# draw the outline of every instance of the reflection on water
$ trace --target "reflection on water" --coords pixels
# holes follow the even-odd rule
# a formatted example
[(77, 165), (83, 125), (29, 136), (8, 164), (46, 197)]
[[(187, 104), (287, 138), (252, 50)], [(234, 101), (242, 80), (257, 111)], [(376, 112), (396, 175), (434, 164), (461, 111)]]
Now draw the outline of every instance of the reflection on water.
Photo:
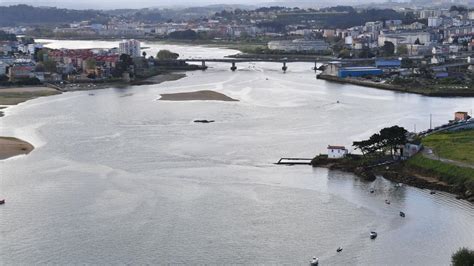
[[(74, 92), (34, 100), (8, 109), (1, 125), (1, 135), (16, 135), (33, 143), (38, 148), (30, 155), (0, 162), (2, 171), (0, 192), (9, 202), (0, 208), (0, 261), (6, 264), (21, 263), (49, 263), (134, 264), (185, 263), (192, 264), (267, 263), (306, 264), (313, 255), (320, 256), (322, 264), (407, 265), (447, 265), (452, 252), (461, 246), (474, 247), (474, 206), (445, 193), (430, 194), (426, 191), (404, 186), (396, 188), (393, 183), (380, 178), (370, 184), (347, 173), (303, 166), (287, 167), (273, 165), (281, 156), (309, 157), (325, 151), (327, 144), (351, 145), (354, 139), (366, 137), (383, 127), (398, 124), (410, 128), (428, 128), (430, 112), (434, 114), (435, 124), (450, 119), (454, 111), (472, 109), (474, 104), (473, 98), (430, 98), (330, 83), (315, 79), (311, 64), (289, 64), (289, 71), (283, 75), (278, 64), (264, 63), (242, 64), (236, 73), (229, 72), (228, 65), (215, 63), (206, 72), (189, 72), (184, 79), (156, 85), (94, 91), (93, 98), (86, 92)], [(219, 91), (241, 102), (164, 102), (155, 100), (160, 93), (205, 90)], [(191, 56), (222, 56), (230, 52), (225, 49), (172, 46), (174, 51)], [(79, 42), (82, 46), (93, 45), (114, 46), (107, 42)], [(217, 122), (203, 125), (191, 122), (204, 117)], [(374, 230), (380, 233), (376, 240), (370, 240), (367, 233)], [(154, 51), (169, 46), (146, 43)], [(55, 46), (71, 45), (71, 42), (54, 42)], [(407, 213), (405, 219), (399, 216), (400, 211)], [(340, 253), (335, 252), (339, 246), (344, 250)]]

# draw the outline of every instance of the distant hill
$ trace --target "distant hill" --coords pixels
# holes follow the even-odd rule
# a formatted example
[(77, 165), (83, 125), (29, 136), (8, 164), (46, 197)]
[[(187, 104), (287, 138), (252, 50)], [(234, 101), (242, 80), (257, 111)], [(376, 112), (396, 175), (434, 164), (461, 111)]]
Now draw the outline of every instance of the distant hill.
[(104, 22), (108, 20), (108, 16), (99, 11), (91, 10), (78, 10), (62, 9), (47, 7), (36, 7), (25, 5), (16, 5), (12, 6), (0, 6), (0, 26), (8, 26), (36, 24), (68, 23), (87, 20), (98, 22)]

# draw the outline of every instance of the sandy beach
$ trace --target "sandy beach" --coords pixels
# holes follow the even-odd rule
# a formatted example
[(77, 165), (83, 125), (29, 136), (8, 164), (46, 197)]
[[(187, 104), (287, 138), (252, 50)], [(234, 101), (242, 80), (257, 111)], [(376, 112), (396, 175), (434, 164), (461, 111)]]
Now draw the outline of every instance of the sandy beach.
[(237, 100), (229, 97), (221, 93), (209, 90), (203, 90), (199, 91), (191, 92), (175, 93), (165, 94), (161, 94), (161, 98), (158, 100), (165, 101), (192, 101), (197, 100), (220, 101), (239, 101)]
[(0, 160), (6, 159), (12, 157), (19, 155), (26, 154), (30, 153), (34, 148), (31, 144), (22, 140), (16, 138), (10, 137), (0, 137)]

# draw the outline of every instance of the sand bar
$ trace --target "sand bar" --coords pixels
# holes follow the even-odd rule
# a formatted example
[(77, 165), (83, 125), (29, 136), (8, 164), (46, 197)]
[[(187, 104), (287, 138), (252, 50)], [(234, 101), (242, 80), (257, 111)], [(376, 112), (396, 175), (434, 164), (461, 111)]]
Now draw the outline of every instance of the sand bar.
[(6, 159), (12, 157), (19, 155), (27, 154), (31, 152), (34, 148), (34, 146), (27, 142), (16, 138), (10, 137), (0, 137), (0, 160)]
[(200, 90), (202, 91), (189, 92), (175, 93), (165, 94), (161, 94), (161, 98), (158, 100), (165, 101), (194, 101), (198, 100), (213, 101), (239, 101), (237, 100), (229, 97), (221, 93), (209, 90)]

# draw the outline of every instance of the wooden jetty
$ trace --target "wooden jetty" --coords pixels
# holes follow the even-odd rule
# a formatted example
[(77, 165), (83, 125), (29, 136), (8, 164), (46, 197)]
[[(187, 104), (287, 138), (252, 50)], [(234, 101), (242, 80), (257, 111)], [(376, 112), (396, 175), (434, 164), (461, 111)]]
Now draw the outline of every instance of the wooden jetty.
[(310, 165), (312, 160), (313, 159), (307, 158), (282, 158), (275, 164), (280, 165)]

